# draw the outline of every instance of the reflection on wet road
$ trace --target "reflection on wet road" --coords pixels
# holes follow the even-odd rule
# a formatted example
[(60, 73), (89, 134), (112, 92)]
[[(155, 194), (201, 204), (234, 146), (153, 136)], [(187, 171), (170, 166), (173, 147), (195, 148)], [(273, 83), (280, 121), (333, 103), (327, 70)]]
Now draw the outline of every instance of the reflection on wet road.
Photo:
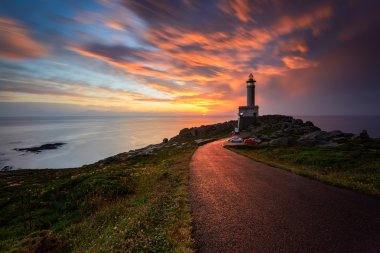
[(222, 140), (204, 145), (197, 150), (192, 159), (190, 169), (190, 192), (191, 208), (194, 221), (194, 235), (199, 252), (378, 252), (380, 248), (380, 199), (360, 194), (331, 186), (253, 161), (237, 154), (222, 147)]

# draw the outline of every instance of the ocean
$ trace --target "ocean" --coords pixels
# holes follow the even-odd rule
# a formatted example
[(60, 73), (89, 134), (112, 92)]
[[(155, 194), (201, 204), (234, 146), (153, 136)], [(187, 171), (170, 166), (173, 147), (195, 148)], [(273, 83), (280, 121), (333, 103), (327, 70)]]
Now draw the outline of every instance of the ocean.
[[(104, 158), (123, 152), (144, 147), (148, 145), (162, 142), (163, 138), (170, 138), (178, 134), (180, 130), (186, 127), (198, 126), (227, 121), (233, 119), (224, 117), (149, 117), (143, 118), (135, 117), (42, 117), (40, 118), (0, 118), (0, 169), (10, 165), (13, 169), (24, 168), (71, 168), (93, 163)], [(25, 148), (37, 146), (48, 143), (56, 143), (58, 142), (68, 143), (54, 150), (46, 150), (40, 153), (22, 152), (13, 150), (17, 148)]]
[[(93, 163), (104, 158), (133, 149), (141, 148), (151, 144), (159, 143), (165, 138), (170, 138), (176, 135), (183, 128), (216, 123), (234, 119), (231, 117), (114, 117), (43, 117), (39, 118), (0, 118), (0, 169), (6, 166), (10, 166), (15, 169), (24, 168), (71, 168)], [(347, 132), (358, 133), (365, 128), (372, 137), (380, 137), (380, 116), (295, 116), (304, 120), (310, 120), (323, 129), (328, 131), (337, 129)], [(47, 150), (37, 154), (35, 153), (15, 151), (14, 148), (24, 148), (38, 146), (43, 144), (61, 142), (68, 143), (55, 150)]]

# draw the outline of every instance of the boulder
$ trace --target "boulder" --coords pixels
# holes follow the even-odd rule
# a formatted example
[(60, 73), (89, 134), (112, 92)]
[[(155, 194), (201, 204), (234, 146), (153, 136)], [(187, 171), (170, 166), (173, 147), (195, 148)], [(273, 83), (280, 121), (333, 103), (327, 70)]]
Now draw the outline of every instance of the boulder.
[(302, 126), (300, 125), (303, 125), (303, 120), (301, 119), (295, 119), (294, 122), (294, 124)]
[(327, 144), (328, 142), (328, 134), (324, 131), (314, 131), (314, 132), (306, 134), (302, 136), (297, 140), (297, 144), (301, 146), (311, 146)]
[(274, 139), (269, 142), (269, 145), (272, 146), (288, 146), (289, 144), (289, 138), (287, 137), (279, 137), (281, 138)]
[(288, 122), (285, 122), (281, 124), (281, 130), (283, 131), (290, 128), (291, 126), (292, 125)]
[(229, 122), (220, 123), (216, 124), (190, 128), (185, 128), (180, 131), (178, 135), (171, 138), (169, 142), (180, 141), (188, 139), (196, 138), (198, 139), (203, 138), (207, 138), (208, 136), (226, 132), (233, 131), (237, 124), (237, 121), (227, 121)]
[(269, 141), (270, 139), (268, 135), (262, 135), (258, 136), (262, 141)]
[(11, 166), (4, 166), (0, 171), (4, 171), (3, 172), (12, 170), (14, 168)]
[(327, 142), (329, 143), (317, 145), (318, 147), (329, 148), (333, 148), (338, 146), (341, 145), (335, 142)]
[(335, 143), (340, 144), (344, 143), (348, 141), (348, 138), (344, 137), (334, 137), (336, 138), (332, 138), (331, 141)]
[(166, 138), (164, 138), (162, 142), (163, 143), (165, 144), (168, 143), (169, 140)]
[(334, 130), (334, 131), (327, 132), (327, 136), (329, 139), (334, 138), (341, 137), (345, 134), (343, 132), (338, 130)]
[(314, 127), (314, 125), (311, 121), (307, 121), (303, 124), (306, 126)]
[(367, 130), (362, 130), (362, 131), (359, 135), (360, 138), (363, 139), (369, 139), (369, 134), (368, 136)]

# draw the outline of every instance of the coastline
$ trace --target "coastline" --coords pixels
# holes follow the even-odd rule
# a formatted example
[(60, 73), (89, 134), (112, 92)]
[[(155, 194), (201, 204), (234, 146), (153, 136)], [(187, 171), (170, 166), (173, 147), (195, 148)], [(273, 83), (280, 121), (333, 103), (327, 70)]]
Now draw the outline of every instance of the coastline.
[[(89, 165), (66, 169), (28, 169), (0, 172), (0, 203), (2, 210), (0, 237), (0, 250), (6, 252), (34, 249), (47, 252), (52, 249), (65, 252), (95, 248), (107, 251), (126, 248), (137, 251), (195, 251), (194, 241), (191, 235), (192, 227), (188, 195), (189, 163), (193, 153), (199, 144), (225, 136), (230, 136), (237, 122), (230, 121), (222, 123), (183, 129), (174, 137), (161, 143), (149, 145), (143, 148), (117, 154)], [(305, 122), (286, 116), (272, 115), (260, 117), (261, 124), (250, 128), (245, 135), (256, 135), (265, 140), (266, 144), (255, 146), (245, 146), (241, 149), (230, 148), (234, 151), (259, 161), (268, 162), (270, 157), (275, 166), (303, 176), (308, 176), (305, 171), (316, 173), (315, 179), (368, 194), (378, 196), (380, 187), (377, 183), (380, 167), (380, 158), (372, 159), (380, 150), (380, 140), (339, 132), (324, 132), (310, 122)], [(356, 156), (358, 160), (348, 172), (338, 164), (347, 166)], [(340, 179), (339, 184), (335, 184), (335, 179)], [(363, 167), (354, 167), (362, 163)]]

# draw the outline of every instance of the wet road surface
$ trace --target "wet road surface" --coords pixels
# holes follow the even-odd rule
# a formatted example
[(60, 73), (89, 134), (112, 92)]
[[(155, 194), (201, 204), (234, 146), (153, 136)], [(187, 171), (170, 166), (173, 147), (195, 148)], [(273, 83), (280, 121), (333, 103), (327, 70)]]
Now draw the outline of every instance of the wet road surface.
[(222, 140), (199, 147), (193, 156), (190, 167), (190, 201), (193, 218), (194, 236), (199, 252), (380, 252), (380, 198), (367, 196), (328, 185), (250, 160), (222, 147)]

